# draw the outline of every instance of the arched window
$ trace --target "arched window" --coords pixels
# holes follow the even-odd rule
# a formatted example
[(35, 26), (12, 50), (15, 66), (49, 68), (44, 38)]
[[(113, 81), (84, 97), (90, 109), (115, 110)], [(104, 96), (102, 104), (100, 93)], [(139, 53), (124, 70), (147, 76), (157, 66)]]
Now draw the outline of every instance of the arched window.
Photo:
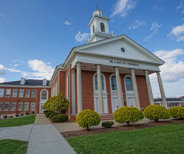
[(105, 27), (104, 23), (100, 23), (101, 31), (104, 32), (105, 32)]
[(43, 90), (41, 95), (41, 99), (47, 99), (47, 91), (45, 90)]
[(112, 91), (117, 90), (116, 77), (115, 75), (112, 75), (110, 79), (111, 81), (111, 89)]
[[(98, 90), (98, 86), (97, 77), (97, 73), (94, 78), (95, 86), (95, 90)], [(105, 90), (104, 83), (104, 77), (101, 75), (102, 89), (103, 90)]]
[(93, 25), (93, 33), (95, 33), (95, 25)]
[(127, 76), (125, 79), (126, 90), (129, 91), (133, 91), (133, 86), (131, 77)]

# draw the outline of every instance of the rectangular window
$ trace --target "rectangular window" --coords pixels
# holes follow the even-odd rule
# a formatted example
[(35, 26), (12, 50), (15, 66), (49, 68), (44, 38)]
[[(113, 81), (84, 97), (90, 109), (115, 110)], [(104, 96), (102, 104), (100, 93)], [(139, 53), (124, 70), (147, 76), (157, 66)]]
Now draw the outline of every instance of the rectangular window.
[(10, 112), (11, 111), (15, 111), (16, 103), (17, 102), (11, 102)]
[(29, 102), (25, 102), (24, 105), (24, 109), (25, 111), (29, 110)]
[(0, 97), (3, 97), (4, 95), (4, 89), (0, 89)]
[(3, 111), (8, 111), (9, 109), (9, 102), (5, 102), (4, 104), (4, 108)]
[(6, 89), (6, 92), (5, 97), (10, 97), (11, 91), (11, 89)]
[(30, 90), (26, 89), (25, 93), (25, 97), (28, 98), (30, 97)]
[(22, 111), (22, 102), (18, 102), (17, 111)]
[(18, 90), (17, 89), (13, 89), (12, 97), (17, 97), (17, 92)]
[(35, 102), (31, 102), (31, 110), (35, 110)]
[(2, 102), (0, 102), (0, 111), (2, 111)]
[(35, 98), (36, 96), (36, 90), (32, 90), (31, 97), (31, 98)]
[(69, 98), (69, 73), (67, 76), (67, 98)]
[(24, 91), (25, 90), (21, 89), (19, 91), (19, 97), (23, 97)]

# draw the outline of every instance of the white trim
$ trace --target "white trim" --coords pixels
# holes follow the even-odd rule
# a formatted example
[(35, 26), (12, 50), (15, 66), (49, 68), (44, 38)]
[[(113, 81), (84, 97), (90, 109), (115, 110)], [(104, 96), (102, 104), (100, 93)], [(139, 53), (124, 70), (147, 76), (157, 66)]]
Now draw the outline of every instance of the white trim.
[(18, 87), (25, 88), (51, 88), (51, 86), (33, 86), (19, 85), (0, 85), (0, 87), (16, 87), (20, 88)]
[[(132, 76), (130, 75), (125, 75), (124, 79), (124, 83), (126, 95), (127, 93), (130, 94), (134, 94), (134, 90), (130, 91), (129, 92), (126, 88), (126, 80), (125, 82), (126, 77), (130, 77), (132, 81)], [(133, 85), (132, 86), (133, 88)]]
[(66, 88), (67, 95), (67, 99), (71, 98), (70, 97), (70, 76), (68, 72), (67, 77), (67, 90)]
[[(103, 77), (104, 81), (104, 90), (102, 89), (103, 94), (106, 94), (107, 93), (106, 86), (106, 79), (103, 73), (101, 71), (101, 76)], [(93, 76), (93, 86), (94, 94), (98, 94), (98, 90), (95, 90), (95, 75), (97, 75), (97, 74), (96, 72)]]
[[(48, 99), (48, 95), (49, 93), (47, 89), (42, 89), (40, 93), (40, 103), (45, 103)], [(47, 91), (47, 98), (46, 99), (42, 99), (42, 91), (45, 91), (43, 90)]]
[[(114, 75), (116, 78), (116, 75), (114, 74), (111, 74), (109, 78), (110, 82), (109, 81), (110, 85), (110, 89), (111, 93), (117, 93), (117, 90), (112, 90), (111, 81), (111, 77)], [(117, 85), (117, 82), (116, 83)], [(117, 86), (116, 87), (117, 89)]]

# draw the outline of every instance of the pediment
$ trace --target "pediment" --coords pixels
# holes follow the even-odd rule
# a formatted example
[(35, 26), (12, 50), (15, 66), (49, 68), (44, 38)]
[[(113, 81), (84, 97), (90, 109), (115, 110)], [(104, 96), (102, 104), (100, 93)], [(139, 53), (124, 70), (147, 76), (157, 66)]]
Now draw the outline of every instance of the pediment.
[[(112, 57), (120, 59), (127, 59), (137, 61), (147, 62), (154, 63), (161, 65), (164, 64), (164, 61), (159, 58), (152, 53), (141, 46), (132, 40), (127, 37), (123, 37), (119, 39), (108, 39), (105, 41), (101, 40), (103, 41), (96, 42), (92, 44), (82, 46), (80, 47), (76, 50), (80, 52), (92, 54), (105, 56)], [(107, 41), (108, 40), (110, 41)]]

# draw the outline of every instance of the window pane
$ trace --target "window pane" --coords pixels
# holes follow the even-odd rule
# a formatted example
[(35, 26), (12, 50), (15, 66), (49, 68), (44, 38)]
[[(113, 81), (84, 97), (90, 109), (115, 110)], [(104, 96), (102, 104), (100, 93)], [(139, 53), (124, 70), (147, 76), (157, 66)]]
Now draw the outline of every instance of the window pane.
[(16, 102), (12, 102), (11, 105), (10, 111), (15, 111)]
[(9, 102), (5, 102), (4, 105), (4, 111), (8, 111), (9, 109)]
[(11, 89), (6, 89), (6, 93), (5, 97), (10, 97), (11, 91)]
[(35, 102), (31, 102), (31, 110), (35, 110)]
[(24, 108), (25, 112), (27, 110), (29, 110), (29, 102), (25, 102), (24, 104)]
[(4, 95), (4, 89), (0, 89), (0, 97), (3, 97)]
[(133, 91), (133, 87), (132, 80), (130, 77), (126, 77), (125, 81), (126, 83), (126, 90), (129, 91)]
[[(98, 90), (98, 84), (97, 79), (97, 75), (95, 75), (95, 90)], [(104, 89), (104, 80), (103, 76), (101, 76), (102, 88), (103, 91)]]
[(112, 89), (110, 90), (117, 90), (116, 79), (116, 77), (117, 76), (113, 75), (111, 77), (111, 87)]
[(24, 91), (25, 90), (21, 89), (19, 91), (19, 97), (23, 97)]
[(18, 111), (22, 111), (22, 102), (18, 102), (18, 106), (17, 109)]
[(36, 97), (36, 90), (32, 90), (31, 97), (34, 98)]
[(25, 97), (28, 97), (26, 98), (30, 97), (30, 90), (26, 89), (25, 93)]
[(17, 89), (13, 89), (12, 97), (17, 97)]
[(2, 111), (2, 102), (0, 102), (0, 111)]
[(104, 23), (100, 23), (102, 33), (103, 32), (105, 32), (105, 28)]
[(42, 95), (41, 99), (47, 99), (47, 91), (43, 90), (45, 91), (42, 91)]

